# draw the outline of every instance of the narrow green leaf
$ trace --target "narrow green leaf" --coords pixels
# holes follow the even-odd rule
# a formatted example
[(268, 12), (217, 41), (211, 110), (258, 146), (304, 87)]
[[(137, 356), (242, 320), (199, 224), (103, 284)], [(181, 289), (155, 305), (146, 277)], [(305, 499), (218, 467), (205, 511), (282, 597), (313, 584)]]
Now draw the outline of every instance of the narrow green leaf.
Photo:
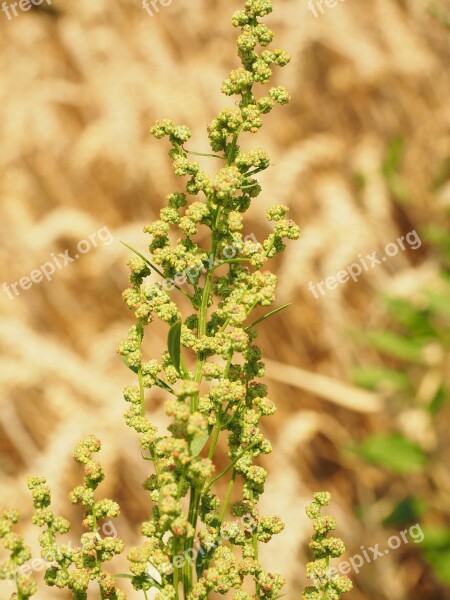
[(246, 332), (258, 324), (272, 316), (280, 312), (294, 303), (290, 302), (278, 308), (277, 308), (255, 321), (245, 328)]
[(164, 274), (156, 267), (142, 254), (137, 250), (133, 248), (133, 247), (122, 241), (121, 242), (122, 244), (137, 255), (143, 260), (157, 273), (162, 277), (164, 278)]
[(181, 321), (178, 321), (170, 328), (168, 338), (168, 351), (173, 365), (181, 375)]
[(174, 394), (174, 392), (172, 388), (160, 378), (156, 378), (156, 385), (162, 389), (170, 393)]
[(151, 576), (148, 574), (141, 576), (136, 576), (128, 574), (118, 574), (114, 575), (114, 577), (120, 579), (130, 579), (140, 583), (142, 583), (150, 580), (151, 584), (158, 589), (162, 590), (162, 585), (158, 582)]
[[(137, 250), (132, 247), (125, 242), (121, 241), (123, 245), (133, 252), (143, 260), (159, 275), (165, 280), (165, 274), (161, 271), (154, 265), (142, 254)], [(190, 294), (184, 290), (178, 285), (174, 283), (174, 287), (177, 289), (187, 297), (192, 300), (192, 298)]]
[(408, 301), (403, 299), (386, 296), (382, 298), (382, 299), (388, 310), (395, 320), (409, 331), (416, 338), (422, 338), (428, 336), (433, 336), (434, 331), (430, 325), (428, 311), (426, 307), (417, 308)]
[[(160, 378), (156, 378), (156, 385), (165, 391), (170, 392), (168, 393), (174, 394), (174, 392), (172, 388), (165, 382), (161, 379)], [(133, 366), (130, 366), (126, 358), (126, 357), (121, 355), (120, 357), (125, 366), (130, 369), (133, 373), (138, 374), (138, 368)]]
[(199, 455), (208, 442), (210, 435), (209, 431), (201, 435), (193, 438), (191, 442), (190, 447), (191, 457), (195, 457)]
[(197, 554), (196, 563), (196, 574), (199, 579), (202, 575), (205, 569), (208, 562), (211, 558), (211, 550), (207, 551), (209, 550), (201, 545)]

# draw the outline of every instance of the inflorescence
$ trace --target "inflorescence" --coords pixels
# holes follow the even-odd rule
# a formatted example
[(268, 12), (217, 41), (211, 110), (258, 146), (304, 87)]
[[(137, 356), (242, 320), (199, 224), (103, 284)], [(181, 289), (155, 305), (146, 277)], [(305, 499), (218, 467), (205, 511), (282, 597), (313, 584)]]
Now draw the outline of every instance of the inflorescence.
[(44, 529), (39, 538), (42, 558), (51, 565), (45, 572), (45, 582), (49, 587), (67, 588), (72, 591), (72, 599), (77, 600), (88, 600), (87, 590), (91, 581), (97, 581), (102, 599), (115, 600), (125, 600), (125, 594), (117, 588), (114, 575), (105, 570), (103, 564), (124, 551), (124, 543), (117, 537), (102, 537), (99, 531), (100, 522), (119, 516), (119, 505), (110, 499), (95, 500), (95, 490), (104, 478), (104, 472), (100, 463), (93, 458), (93, 454), (99, 452), (101, 445), (97, 438), (90, 436), (79, 443), (74, 452), (75, 461), (84, 466), (84, 483), (71, 491), (69, 498), (74, 505), (83, 505), (85, 513), (83, 524), (87, 532), (82, 534), (79, 546), (57, 543), (57, 535), (67, 533), (70, 528), (70, 523), (61, 517), (57, 517), (50, 508), (51, 502), (51, 493), (44, 477), (30, 477), (27, 483), (32, 494), (34, 509), (33, 523)]
[[(154, 590), (156, 600), (205, 600), (212, 593), (231, 594), (234, 600), (279, 599), (284, 583), (283, 576), (265, 570), (258, 558), (258, 548), (284, 529), (280, 516), (259, 514), (258, 503), (268, 474), (258, 460), (271, 452), (271, 444), (261, 430), (260, 419), (274, 414), (276, 409), (260, 379), (264, 374), (261, 349), (256, 345), (257, 325), (284, 306), (251, 322), (251, 312), (274, 303), (277, 277), (263, 268), (269, 260), (284, 250), (286, 241), (300, 238), (299, 227), (287, 217), (288, 207), (275, 204), (265, 212), (272, 232), (261, 243), (244, 235), (244, 214), (262, 191), (256, 175), (271, 166), (269, 154), (261, 148), (245, 149), (240, 145), (243, 134), (259, 132), (265, 116), (277, 105), (287, 104), (291, 98), (284, 86), (270, 87), (264, 95), (256, 96), (254, 84), (269, 84), (275, 66), (287, 66), (291, 57), (281, 49), (268, 50), (275, 34), (258, 19), (272, 12), (272, 0), (246, 0), (244, 9), (236, 12), (231, 23), (241, 30), (236, 44), (241, 66), (230, 73), (221, 86), (225, 96), (239, 96), (235, 106), (222, 109), (206, 129), (213, 154), (195, 152), (185, 148), (192, 135), (188, 127), (167, 119), (157, 122), (150, 131), (157, 139), (168, 138), (175, 175), (187, 178), (184, 191), (170, 194), (158, 220), (143, 230), (150, 236), (149, 258), (136, 251), (129, 261), (131, 286), (122, 294), (127, 307), (134, 312), (136, 322), (117, 349), (124, 362), (137, 375), (137, 384), (125, 387), (126, 424), (139, 434), (143, 457), (154, 465), (144, 485), (154, 506), (141, 529), (144, 542), (128, 551), (130, 574), (122, 574), (148, 599), (147, 591)], [(89, 583), (96, 582), (102, 598), (112, 600), (126, 598), (103, 565), (125, 549), (121, 539), (100, 537), (99, 522), (119, 516), (119, 506), (111, 500), (95, 500), (95, 491), (105, 476), (102, 467), (92, 456), (100, 450), (100, 443), (93, 435), (81, 441), (73, 456), (84, 468), (84, 483), (70, 492), (71, 503), (84, 506), (84, 532), (79, 546), (57, 543), (57, 535), (69, 532), (69, 522), (52, 513), (50, 491), (43, 477), (31, 477), (28, 482), (34, 501), (34, 523), (44, 529), (39, 539), (43, 558), (52, 563), (44, 575), (47, 585), (70, 589), (75, 600), (86, 600)], [(17, 568), (30, 557), (28, 551), (10, 529), (17, 519), (16, 513), (6, 513), (0, 523), (0, 535), (12, 553), (0, 575), (16, 578), (20, 600), (35, 592), (34, 583), (17, 576)], [(318, 560), (309, 566), (309, 574), (320, 578), (329, 557), (342, 550), (341, 541), (324, 537), (332, 527), (331, 519), (319, 516), (320, 506), (327, 504), (327, 496), (318, 494), (310, 508), (317, 529), (312, 544)], [(165, 412), (172, 421), (166, 432), (159, 433), (146, 414), (145, 391), (158, 386), (167, 396)], [(157, 319), (168, 327), (168, 347), (161, 357), (147, 359), (143, 345), (145, 330)], [(323, 598), (334, 600), (345, 588), (345, 582), (339, 579), (326, 582), (327, 596), (317, 595), (315, 587), (305, 593), (304, 599)], [(228, 465), (218, 473), (214, 455), (219, 438), (227, 439)], [(191, 157), (196, 155), (211, 156), (222, 164), (213, 176)], [(190, 314), (183, 315), (176, 300), (181, 292), (190, 302)], [(218, 497), (216, 483), (221, 480), (229, 481), (223, 498)], [(208, 238), (210, 248), (204, 248), (198, 240)], [(160, 282), (148, 281), (156, 273)]]
[[(246, 0), (245, 9), (234, 14), (232, 24), (241, 29), (237, 44), (242, 66), (232, 71), (221, 87), (226, 96), (240, 96), (237, 106), (223, 109), (207, 127), (212, 156), (224, 162), (215, 175), (208, 174), (190, 155), (200, 154), (186, 149), (192, 131), (168, 119), (157, 122), (151, 131), (156, 138), (168, 138), (175, 175), (188, 178), (184, 191), (170, 194), (158, 220), (144, 229), (150, 236), (151, 262), (140, 254), (129, 261), (132, 286), (124, 292), (124, 300), (138, 320), (118, 349), (127, 365), (138, 374), (138, 386), (126, 388), (124, 397), (131, 405), (126, 414), (127, 423), (141, 435), (141, 448), (148, 453), (155, 471), (145, 484), (154, 503), (152, 518), (142, 526), (146, 544), (130, 552), (131, 569), (135, 576), (133, 583), (137, 589), (159, 588), (157, 600), (178, 599), (181, 584), (186, 599), (206, 599), (211, 591), (223, 594), (235, 589), (234, 599), (278, 598), (284, 582), (282, 576), (265, 571), (258, 559), (258, 543), (267, 542), (284, 528), (280, 517), (260, 515), (257, 506), (268, 472), (255, 461), (272, 450), (260, 427), (260, 418), (274, 414), (275, 406), (267, 397), (267, 387), (257, 380), (265, 374), (260, 349), (255, 345), (256, 327), (248, 324), (250, 314), (258, 307), (269, 307), (275, 299), (276, 275), (261, 268), (285, 247), (285, 241), (299, 239), (299, 227), (286, 216), (288, 208), (279, 204), (270, 208), (265, 216), (273, 225), (271, 234), (261, 243), (243, 239), (244, 214), (262, 190), (256, 175), (270, 166), (270, 156), (260, 148), (245, 150), (238, 145), (242, 134), (259, 132), (264, 116), (277, 104), (287, 104), (291, 98), (284, 87), (271, 87), (265, 96), (256, 97), (253, 90), (255, 83), (268, 84), (274, 65), (285, 66), (291, 59), (283, 50), (267, 50), (275, 34), (258, 19), (272, 12), (271, 0)], [(169, 435), (160, 435), (145, 415), (144, 390), (156, 386), (170, 388), (172, 396), (166, 403), (166, 414), (173, 419)], [(144, 330), (156, 318), (170, 325), (169, 350), (159, 359), (146, 360), (143, 355)], [(190, 273), (190, 287), (184, 289), (194, 311), (184, 319), (176, 303), (163, 285), (146, 281), (152, 269), (176, 284), (180, 273)], [(213, 458), (220, 435), (227, 436), (229, 465), (223, 473), (216, 474)], [(242, 481), (242, 498), (230, 506), (232, 520), (226, 520), (234, 483), (239, 477)], [(229, 486), (224, 500), (215, 495), (215, 482), (227, 476)], [(210, 249), (202, 248), (196, 240), (201, 228), (210, 230)], [(248, 514), (255, 527), (246, 527), (237, 519)], [(182, 559), (196, 548), (196, 563)], [(253, 596), (245, 591), (249, 577), (253, 580)], [(149, 563), (159, 575), (146, 578)], [(173, 245), (171, 229), (177, 229), (179, 237)], [(239, 559), (231, 550), (232, 545), (241, 549)], [(187, 512), (183, 504), (183, 497), (190, 496)], [(199, 197), (189, 203), (188, 196)], [(225, 535), (227, 547), (220, 543)]]
[(0, 539), (4, 547), (11, 556), (0, 564), (0, 580), (15, 581), (16, 592), (12, 595), (11, 600), (27, 600), (37, 592), (37, 586), (33, 579), (27, 575), (21, 573), (20, 568), (32, 557), (30, 548), (25, 545), (23, 537), (13, 531), (13, 527), (19, 522), (19, 513), (16, 509), (11, 511), (4, 511), (0, 518)]
[(306, 513), (313, 523), (314, 533), (309, 545), (316, 559), (306, 565), (306, 573), (308, 578), (315, 584), (305, 589), (302, 600), (339, 600), (342, 594), (352, 589), (352, 583), (347, 576), (334, 573), (330, 565), (330, 559), (339, 557), (345, 552), (345, 546), (341, 539), (334, 537), (328, 537), (328, 533), (336, 529), (336, 522), (334, 518), (328, 515), (321, 515), (322, 508), (328, 505), (331, 500), (331, 494), (327, 492), (319, 492), (314, 494), (313, 501), (306, 509)]

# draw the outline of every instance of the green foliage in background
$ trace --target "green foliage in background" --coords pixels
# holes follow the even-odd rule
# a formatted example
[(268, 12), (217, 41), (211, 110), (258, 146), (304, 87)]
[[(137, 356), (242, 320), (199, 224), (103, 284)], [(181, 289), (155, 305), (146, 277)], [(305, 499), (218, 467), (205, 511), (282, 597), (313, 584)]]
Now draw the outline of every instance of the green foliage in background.
[[(450, 584), (450, 509), (444, 500), (437, 500), (436, 491), (438, 471), (448, 434), (445, 422), (448, 408), (450, 351), (450, 235), (444, 225), (430, 225), (424, 228), (422, 235), (441, 267), (431, 285), (425, 284), (408, 297), (382, 297), (388, 326), (382, 330), (371, 330), (358, 334), (358, 338), (382, 357), (382, 363), (375, 366), (363, 364), (354, 369), (353, 378), (358, 385), (383, 394), (386, 399), (386, 407), (392, 417), (390, 431), (370, 436), (349, 448), (361, 458), (385, 471), (387, 487), (390, 481), (389, 476), (402, 477), (407, 492), (405, 496), (391, 499), (391, 511), (383, 521), (387, 527), (416, 523), (420, 518), (424, 523), (425, 538), (421, 546), (424, 556), (443, 584)], [(385, 164), (385, 174), (391, 181), (399, 162), (399, 146), (394, 144), (389, 153), (389, 169)], [(435, 444), (426, 444), (414, 426), (414, 419), (424, 425)], [(440, 172), (436, 185), (442, 185), (445, 179)], [(411, 428), (399, 425), (411, 419), (412, 414)]]

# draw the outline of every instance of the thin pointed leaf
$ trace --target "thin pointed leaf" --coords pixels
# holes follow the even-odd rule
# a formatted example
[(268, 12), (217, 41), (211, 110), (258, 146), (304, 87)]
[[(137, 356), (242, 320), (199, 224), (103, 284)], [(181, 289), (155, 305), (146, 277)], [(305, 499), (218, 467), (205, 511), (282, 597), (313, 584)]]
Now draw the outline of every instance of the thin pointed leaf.
[(168, 351), (173, 365), (181, 375), (181, 321), (177, 321), (170, 329), (168, 337)]
[(134, 580), (138, 582), (142, 582), (150, 580), (153, 586), (157, 588), (158, 589), (162, 589), (162, 588), (161, 584), (156, 581), (151, 575), (147, 574), (143, 576), (136, 576), (129, 574), (115, 574), (114, 577), (118, 579), (127, 579)]
[(268, 313), (245, 328), (246, 333), (248, 331), (255, 326), (268, 318), (280, 312), (294, 303), (290, 302)]
[(174, 394), (174, 390), (165, 382), (161, 379), (160, 378), (156, 378), (156, 385), (162, 389), (172, 394)]
[(156, 267), (142, 254), (137, 250), (132, 247), (125, 242), (121, 241), (122, 244), (137, 255), (143, 260), (157, 273), (162, 277), (164, 278), (164, 274)]
[[(165, 382), (161, 379), (160, 378), (156, 378), (155, 384), (162, 389), (167, 392), (174, 394), (174, 390)], [(126, 358), (126, 357), (121, 355), (120, 357), (125, 366), (130, 369), (133, 373), (138, 374), (138, 368), (133, 366), (130, 366)]]
[(190, 448), (191, 457), (195, 457), (199, 455), (208, 442), (210, 435), (209, 431), (201, 435), (196, 437), (191, 441)]
[[(142, 254), (137, 250), (132, 247), (125, 242), (121, 241), (121, 243), (138, 256), (147, 264), (159, 275), (164, 279), (166, 279), (163, 272), (161, 271), (155, 266)], [(190, 299), (192, 299), (192, 296), (178, 285), (174, 283), (174, 287)]]

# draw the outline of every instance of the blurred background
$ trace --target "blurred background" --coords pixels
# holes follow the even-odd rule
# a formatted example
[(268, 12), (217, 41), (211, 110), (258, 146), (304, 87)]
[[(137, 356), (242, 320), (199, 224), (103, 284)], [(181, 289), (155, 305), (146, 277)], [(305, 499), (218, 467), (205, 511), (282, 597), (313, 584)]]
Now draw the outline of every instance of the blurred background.
[[(266, 23), (277, 33), (276, 44), (294, 55), (290, 66), (277, 73), (277, 84), (287, 85), (294, 102), (269, 114), (259, 137), (245, 140), (270, 152), (274, 166), (260, 177), (264, 191), (249, 213), (245, 230), (261, 239), (269, 233), (262, 213), (271, 203), (287, 203), (303, 234), (272, 267), (279, 276), (278, 304), (293, 301), (295, 305), (264, 323), (259, 339), (267, 358), (266, 381), (279, 412), (264, 423), (275, 450), (265, 463), (270, 473), (261, 509), (282, 515), (287, 528), (261, 552), (267, 569), (286, 574), (288, 599), (301, 597), (311, 526), (303, 513), (313, 491), (326, 488), (333, 493), (339, 535), (345, 539), (348, 558), (370, 547), (388, 548), (387, 539), (419, 523), (425, 538), (419, 544), (413, 539), (350, 574), (355, 584), (348, 600), (444, 600), (450, 597), (450, 460), (449, 428), (450, 268), (450, 108), (449, 99), (450, 13), (448, 0), (347, 0), (314, 15), (304, 0), (278, 0)], [(66, 497), (81, 476), (70, 455), (79, 438), (93, 432), (104, 441), (101, 457), (108, 475), (100, 490), (122, 504), (116, 531), (130, 544), (139, 541), (138, 525), (149, 513), (148, 497), (140, 485), (147, 474), (147, 464), (140, 460), (137, 439), (123, 424), (122, 386), (135, 382), (114, 351), (133, 320), (120, 298), (128, 278), (123, 240), (145, 253), (148, 240), (142, 227), (156, 218), (167, 194), (182, 187), (172, 172), (165, 145), (152, 139), (148, 129), (155, 119), (169, 117), (194, 129), (191, 149), (207, 151), (206, 126), (220, 109), (234, 101), (219, 94), (221, 82), (237, 62), (230, 16), (242, 3), (199, 0), (166, 2), (151, 17), (138, 0), (55, 0), (25, 12), (1, 12), (0, 129), (0, 456), (1, 508), (19, 506), (24, 517), (22, 530), (36, 551), (36, 532), (28, 524), (32, 510), (24, 479), (30, 474), (45, 474), (52, 488), (55, 511), (73, 520), (75, 533), (80, 531), (81, 513)], [(381, 258), (388, 244), (397, 245), (396, 255), (347, 282), (312, 293), (307, 285), (319, 283), (376, 251)], [(165, 426), (163, 391), (150, 392), (147, 407), (155, 423)], [(49, 277), (12, 286), (47, 262)], [(156, 350), (165, 345), (167, 330), (154, 326), (152, 344)], [(66, 598), (65, 593), (43, 588), (36, 598)], [(421, 243), (398, 245), (397, 239), (413, 231)], [(11, 588), (1, 582), (0, 598), (7, 598)], [(130, 599), (138, 596), (124, 585)]]

